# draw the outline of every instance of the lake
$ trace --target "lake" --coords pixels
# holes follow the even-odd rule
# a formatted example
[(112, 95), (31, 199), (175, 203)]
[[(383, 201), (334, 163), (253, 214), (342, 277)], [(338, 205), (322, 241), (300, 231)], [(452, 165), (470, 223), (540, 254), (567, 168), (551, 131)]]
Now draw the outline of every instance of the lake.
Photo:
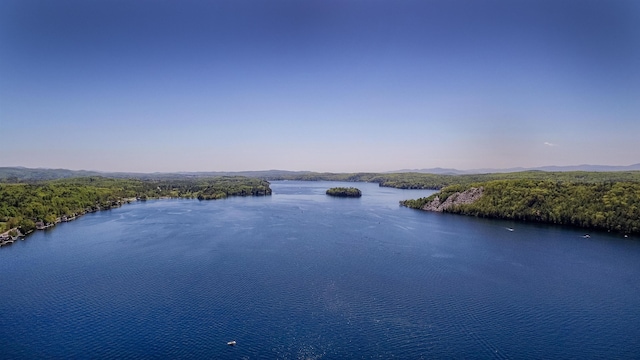
[[(640, 240), (615, 234), (591, 232), (591, 238), (583, 238), (585, 230), (424, 212), (397, 206), (399, 200), (426, 196), (433, 191), (392, 189), (366, 183), (308, 182), (272, 182), (273, 196), (204, 201), (178, 199), (140, 202), (84, 216), (0, 249), (0, 357), (10, 359), (39, 358), (201, 358), (246, 359), (426, 358), (567, 359), (604, 358), (631, 359), (640, 357)], [(323, 193), (333, 186), (357, 186), (364, 195), (359, 199), (331, 198)], [(234, 348), (225, 344), (233, 339), (238, 342)]]

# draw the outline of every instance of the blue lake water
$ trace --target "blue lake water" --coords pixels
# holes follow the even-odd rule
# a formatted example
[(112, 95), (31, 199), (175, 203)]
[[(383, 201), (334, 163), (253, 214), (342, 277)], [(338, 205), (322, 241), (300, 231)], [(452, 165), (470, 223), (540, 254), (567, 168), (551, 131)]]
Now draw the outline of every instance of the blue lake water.
[[(450, 358), (578, 359), (593, 358), (638, 359), (640, 355), (640, 241), (606, 233), (592, 233), (589, 239), (582, 238), (583, 230), (423, 212), (399, 207), (398, 200), (427, 196), (431, 191), (384, 189), (373, 183), (272, 182), (272, 197), (232, 198), (218, 201), (160, 200), (134, 203), (117, 209), (90, 214), (0, 249), (0, 358), (219, 358), (223, 359)], [(323, 194), (327, 188), (342, 185), (359, 187), (364, 195), (358, 199), (331, 198)], [(235, 339), (237, 347), (225, 345)]]

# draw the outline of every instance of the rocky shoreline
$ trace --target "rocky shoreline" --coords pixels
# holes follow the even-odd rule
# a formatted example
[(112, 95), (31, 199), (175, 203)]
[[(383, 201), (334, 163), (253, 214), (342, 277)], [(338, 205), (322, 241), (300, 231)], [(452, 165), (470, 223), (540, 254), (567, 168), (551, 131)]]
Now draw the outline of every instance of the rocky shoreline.
[(441, 201), (439, 196), (435, 196), (435, 198), (424, 205), (421, 209), (427, 211), (442, 212), (446, 211), (455, 206), (460, 205), (466, 204), (470, 204), (476, 201), (482, 197), (484, 189), (480, 187), (477, 188), (473, 187), (463, 192), (457, 192), (449, 196), (443, 201)]

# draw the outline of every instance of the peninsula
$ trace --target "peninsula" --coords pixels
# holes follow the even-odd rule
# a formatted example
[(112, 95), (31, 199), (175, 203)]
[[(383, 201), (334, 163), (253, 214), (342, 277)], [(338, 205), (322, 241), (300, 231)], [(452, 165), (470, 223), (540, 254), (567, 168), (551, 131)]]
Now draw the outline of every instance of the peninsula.
[(640, 183), (624, 181), (618, 182), (567, 182), (548, 180), (522, 180), (497, 180), (465, 185), (454, 185), (443, 188), (437, 193), (425, 198), (400, 201), (402, 206), (429, 211), (444, 212), (482, 217), (566, 225), (626, 233), (640, 233)]

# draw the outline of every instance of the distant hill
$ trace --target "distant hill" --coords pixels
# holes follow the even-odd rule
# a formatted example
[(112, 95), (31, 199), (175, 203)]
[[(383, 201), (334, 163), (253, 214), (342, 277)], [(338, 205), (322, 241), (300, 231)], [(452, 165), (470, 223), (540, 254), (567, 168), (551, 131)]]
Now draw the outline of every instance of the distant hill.
[(23, 182), (48, 180), (70, 178), (77, 177), (100, 176), (101, 173), (93, 171), (86, 171), (82, 170), (78, 171), (65, 169), (50, 169), (36, 168), (38, 169), (19, 167), (0, 167), (0, 181), (5, 182)]
[(185, 179), (183, 178), (203, 178), (223, 176), (241, 176), (266, 179), (273, 179), (303, 175), (311, 172), (306, 171), (293, 171), (275, 170), (253, 171), (229, 172), (203, 172), (147, 173), (123, 172), (106, 172), (79, 170), (14, 167), (0, 167), (0, 182), (33, 182), (60, 179), (96, 176), (127, 179), (156, 180)]
[[(34, 182), (58, 179), (97, 176), (119, 179), (162, 180), (169, 180), (199, 178), (207, 178), (223, 176), (240, 176), (270, 180), (321, 180), (344, 181), (372, 181), (394, 187), (397, 185), (389, 185), (386, 181), (396, 181), (400, 173), (419, 173), (424, 174), (421, 178), (425, 176), (435, 176), (444, 177), (455, 175), (502, 174), (530, 171), (554, 172), (558, 173), (575, 171), (604, 172), (640, 171), (640, 164), (625, 166), (579, 165), (575, 166), (551, 166), (532, 168), (487, 169), (461, 170), (447, 168), (409, 169), (395, 171), (384, 173), (319, 173), (308, 171), (267, 170), (257, 171), (219, 172), (186, 172), (164, 173), (106, 172), (79, 170), (14, 167), (0, 167), (0, 182), (10, 183), (25, 182)], [(405, 175), (404, 180), (408, 179)]]
[(417, 169), (403, 169), (394, 171), (390, 171), (386, 173), (425, 173), (443, 175), (452, 175), (471, 174), (471, 172), (449, 168), (445, 168), (435, 167), (437, 168)]
[(548, 166), (537, 168), (531, 170), (554, 171), (590, 171), (599, 172), (622, 171), (635, 171), (640, 170), (640, 163), (626, 166), (618, 166), (596, 165), (588, 165), (566, 166)]
[(640, 163), (626, 166), (592, 165), (587, 165), (587, 164), (571, 166), (548, 166), (528, 168), (520, 167), (501, 169), (489, 168), (465, 170), (461, 170), (449, 168), (438, 168), (440, 167), (421, 169), (405, 169), (388, 172), (391, 173), (405, 173), (409, 172), (424, 173), (444, 175), (482, 174), (491, 173), (506, 173), (528, 171), (540, 171), (555, 172), (578, 171), (601, 172), (624, 171), (636, 171), (640, 170)]

